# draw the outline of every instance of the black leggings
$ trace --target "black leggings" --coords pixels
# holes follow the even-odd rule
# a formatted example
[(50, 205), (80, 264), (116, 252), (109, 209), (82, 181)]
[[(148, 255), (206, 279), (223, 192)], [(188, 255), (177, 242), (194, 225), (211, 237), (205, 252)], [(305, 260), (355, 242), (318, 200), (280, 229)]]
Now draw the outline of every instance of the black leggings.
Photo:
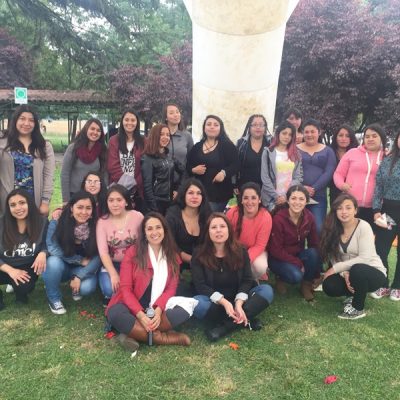
[(375, 291), (384, 285), (386, 278), (384, 274), (376, 268), (363, 264), (354, 264), (349, 271), (349, 277), (350, 283), (355, 291), (353, 295), (347, 288), (344, 278), (339, 274), (332, 275), (325, 279), (323, 283), (323, 290), (327, 295), (332, 297), (347, 296), (353, 296), (352, 306), (359, 311), (363, 310), (367, 293)]
[(0, 271), (0, 284), (10, 284), (13, 288), (17, 299), (20, 297), (26, 297), (26, 295), (33, 291), (35, 287), (35, 284), (38, 278), (38, 276), (30, 266), (25, 267), (21, 267), (19, 268), (15, 267), (13, 268), (24, 270), (29, 274), (30, 278), (29, 282), (23, 283), (19, 282), (17, 286), (13, 279), (9, 275), (4, 272)]

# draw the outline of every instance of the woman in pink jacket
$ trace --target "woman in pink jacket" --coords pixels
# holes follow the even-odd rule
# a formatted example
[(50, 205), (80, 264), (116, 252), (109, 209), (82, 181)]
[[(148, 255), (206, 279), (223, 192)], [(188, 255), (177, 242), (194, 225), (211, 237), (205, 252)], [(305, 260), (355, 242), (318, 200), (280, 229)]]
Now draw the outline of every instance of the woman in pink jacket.
[(355, 197), (359, 206), (358, 211), (358, 217), (365, 220), (370, 223), (374, 230), (372, 202), (375, 186), (375, 178), (380, 164), (384, 156), (384, 151), (386, 143), (386, 136), (382, 127), (378, 124), (373, 124), (366, 127), (363, 138), (363, 142), (360, 147), (349, 150), (341, 159), (333, 177), (335, 185), (338, 189)]

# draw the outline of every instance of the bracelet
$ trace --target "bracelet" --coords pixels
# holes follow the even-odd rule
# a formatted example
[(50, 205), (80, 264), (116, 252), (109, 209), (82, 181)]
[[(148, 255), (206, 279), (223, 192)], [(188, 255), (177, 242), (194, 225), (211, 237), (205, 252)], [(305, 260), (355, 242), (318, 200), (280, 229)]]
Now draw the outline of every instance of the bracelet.
[(222, 172), (225, 178), (226, 176), (226, 171), (222, 169), (221, 170), (220, 172)]

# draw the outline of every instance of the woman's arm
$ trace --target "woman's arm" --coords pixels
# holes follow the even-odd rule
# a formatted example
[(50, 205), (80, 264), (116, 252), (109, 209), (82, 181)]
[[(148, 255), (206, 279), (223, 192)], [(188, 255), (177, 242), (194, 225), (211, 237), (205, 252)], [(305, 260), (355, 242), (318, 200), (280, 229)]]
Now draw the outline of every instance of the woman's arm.
[(110, 183), (118, 182), (123, 174), (121, 167), (119, 155), (118, 140), (118, 135), (114, 135), (110, 140), (108, 145), (107, 162), (107, 171), (109, 175), (110, 179)]
[(239, 161), (238, 152), (236, 146), (232, 142), (228, 141), (222, 141), (222, 153), (224, 161), (223, 169), (226, 175), (225, 179), (229, 178), (230, 180), (239, 170)]
[(336, 187), (340, 190), (344, 191), (348, 191), (351, 187), (351, 182), (346, 182), (346, 180), (350, 166), (351, 161), (349, 156), (349, 152), (348, 152), (343, 155), (333, 175), (333, 180)]
[(293, 172), (291, 186), (296, 185), (302, 184), (303, 180), (303, 171), (302, 164), (301, 160), (297, 160), (299, 161), (296, 161), (295, 166)]
[(385, 173), (389, 170), (389, 163), (386, 161), (390, 158), (386, 158), (381, 163), (377, 172), (375, 180), (375, 186), (373, 198), (373, 202), (372, 207), (375, 213), (380, 213), (382, 205), (386, 175), (387, 176), (389, 175)]
[(261, 197), (263, 205), (266, 207), (270, 206), (271, 200), (275, 202), (278, 196), (275, 186), (276, 182), (272, 181), (273, 170), (271, 162), (270, 151), (265, 147), (262, 154), (261, 165), (261, 172), (262, 188)]
[(144, 197), (148, 207), (153, 211), (157, 211), (157, 207), (156, 202), (154, 197), (153, 186), (153, 163), (151, 158), (147, 155), (143, 155), (141, 161), (141, 168), (143, 181)]
[(55, 158), (53, 148), (50, 142), (46, 140), (46, 157), (43, 162), (43, 189), (41, 195), (41, 201), (40, 210), (43, 215), (48, 215), (49, 209), (49, 204), (52, 196), (54, 185), (53, 185), (55, 166)]
[(61, 170), (61, 182), (62, 198), (64, 203), (68, 202), (70, 198), (71, 189), (70, 185), (71, 181), (72, 166), (73, 162), (72, 163), (73, 155), (73, 148), (74, 144), (73, 143), (68, 146), (66, 151), (64, 155)]

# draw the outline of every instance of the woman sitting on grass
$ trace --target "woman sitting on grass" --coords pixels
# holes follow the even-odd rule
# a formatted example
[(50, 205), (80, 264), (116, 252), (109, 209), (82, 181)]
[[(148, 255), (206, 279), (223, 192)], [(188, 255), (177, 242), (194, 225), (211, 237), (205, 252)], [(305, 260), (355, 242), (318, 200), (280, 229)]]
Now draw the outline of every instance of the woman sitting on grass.
[(383, 286), (386, 282), (386, 270), (375, 249), (373, 232), (369, 223), (356, 217), (358, 208), (356, 199), (351, 194), (341, 194), (334, 202), (325, 222), (322, 233), (320, 249), (323, 259), (332, 265), (324, 274), (323, 291), (329, 296), (351, 296), (345, 300), (343, 312), (337, 316), (342, 319), (358, 319), (366, 316), (364, 309), (365, 299), (368, 292), (372, 292)]
[(186, 334), (173, 332), (172, 328), (177, 326), (189, 319), (195, 304), (193, 299), (178, 297), (174, 297), (179, 279), (179, 260), (174, 242), (165, 219), (161, 214), (154, 212), (148, 212), (141, 225), (139, 238), (136, 244), (128, 249), (121, 263), (119, 290), (111, 299), (106, 312), (108, 322), (120, 333), (118, 338), (122, 346), (131, 352), (136, 351), (139, 346), (138, 342), (147, 342), (151, 332), (153, 343), (167, 345), (190, 345), (190, 339)]
[(78, 301), (85, 296), (95, 291), (97, 282), (96, 274), (101, 264), (97, 249), (96, 238), (96, 224), (97, 218), (95, 201), (92, 195), (84, 191), (77, 191), (71, 198), (64, 208), (58, 221), (54, 220), (50, 221), (47, 236), (47, 246), (50, 256), (47, 261), (47, 267), (43, 276), (50, 309), (55, 314), (65, 314), (66, 310), (61, 300), (60, 282), (70, 281), (73, 300)]
[(198, 295), (194, 297), (200, 303), (195, 307), (194, 316), (199, 319), (206, 319), (213, 323), (213, 327), (205, 332), (210, 341), (215, 341), (240, 327), (247, 326), (255, 330), (261, 329), (261, 323), (254, 318), (272, 303), (273, 297), (272, 288), (268, 285), (257, 285), (253, 278), (248, 253), (235, 238), (233, 229), (227, 217), (221, 213), (213, 213), (208, 220), (204, 240), (193, 256), (191, 263), (193, 281)]
[[(47, 253), (45, 241), (46, 237), (47, 219), (41, 215), (35, 204), (32, 196), (25, 189), (15, 189), (10, 192), (6, 199), (5, 215), (0, 219), (0, 284), (11, 284), (14, 290), (16, 297), (16, 302), (25, 304), (28, 300), (27, 296), (34, 288), (39, 275), (46, 269), (46, 257)], [(0, 310), (4, 309), (3, 295), (0, 289)]]

